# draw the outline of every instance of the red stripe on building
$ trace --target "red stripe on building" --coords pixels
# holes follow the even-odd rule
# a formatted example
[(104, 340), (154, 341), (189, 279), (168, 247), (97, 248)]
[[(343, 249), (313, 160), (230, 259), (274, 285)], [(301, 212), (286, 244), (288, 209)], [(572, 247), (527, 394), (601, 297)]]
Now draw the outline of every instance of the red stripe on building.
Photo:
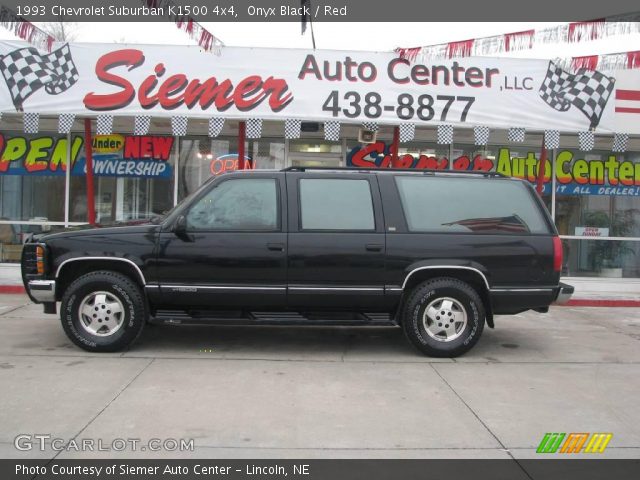
[(640, 113), (640, 108), (622, 107), (616, 107), (615, 110), (615, 112), (622, 113)]
[(616, 99), (621, 100), (636, 100), (640, 101), (640, 90), (622, 90), (618, 89), (617, 91), (616, 89)]

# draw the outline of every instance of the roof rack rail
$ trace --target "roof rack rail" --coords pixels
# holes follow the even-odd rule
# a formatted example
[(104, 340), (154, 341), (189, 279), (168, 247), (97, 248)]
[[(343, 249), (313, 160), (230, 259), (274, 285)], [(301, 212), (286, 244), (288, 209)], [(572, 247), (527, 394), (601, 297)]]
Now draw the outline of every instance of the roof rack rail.
[(416, 173), (439, 174), (446, 174), (475, 175), (489, 177), (509, 178), (503, 173), (474, 170), (454, 170), (432, 169), (391, 168), (378, 168), (348, 167), (332, 167), (300, 166), (292, 166), (279, 170), (282, 172), (295, 172), (318, 171), (341, 171), (381, 173), (388, 172), (405, 172)]

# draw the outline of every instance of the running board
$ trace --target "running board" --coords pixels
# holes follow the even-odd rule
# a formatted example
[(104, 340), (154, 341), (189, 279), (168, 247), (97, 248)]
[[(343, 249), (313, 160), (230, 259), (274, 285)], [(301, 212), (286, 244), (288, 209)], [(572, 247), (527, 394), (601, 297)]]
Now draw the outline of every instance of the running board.
[(393, 326), (397, 325), (389, 313), (381, 313), (337, 312), (297, 312), (293, 311), (273, 312), (260, 311), (254, 312), (244, 312), (230, 311), (226, 312), (169, 310), (158, 310), (151, 319), (151, 323), (172, 324), (188, 324), (239, 325), (290, 325), (355, 326)]

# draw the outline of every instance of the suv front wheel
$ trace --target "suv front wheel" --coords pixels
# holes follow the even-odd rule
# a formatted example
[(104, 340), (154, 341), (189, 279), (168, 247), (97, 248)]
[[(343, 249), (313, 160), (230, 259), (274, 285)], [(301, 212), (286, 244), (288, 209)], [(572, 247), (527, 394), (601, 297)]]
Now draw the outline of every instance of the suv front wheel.
[(68, 287), (62, 299), (61, 318), (63, 328), (68, 337), (77, 345), (88, 351), (97, 352), (111, 352), (121, 350), (135, 341), (141, 333), (148, 316), (145, 300), (138, 285), (126, 276), (113, 271), (96, 271), (81, 276)]
[(456, 357), (470, 350), (478, 340), (483, 330), (485, 319), (485, 310), (481, 299), (475, 289), (468, 284), (455, 278), (442, 277), (426, 281), (416, 286), (409, 294), (402, 313), (402, 324), (406, 335), (413, 345), (427, 355), (434, 357)]

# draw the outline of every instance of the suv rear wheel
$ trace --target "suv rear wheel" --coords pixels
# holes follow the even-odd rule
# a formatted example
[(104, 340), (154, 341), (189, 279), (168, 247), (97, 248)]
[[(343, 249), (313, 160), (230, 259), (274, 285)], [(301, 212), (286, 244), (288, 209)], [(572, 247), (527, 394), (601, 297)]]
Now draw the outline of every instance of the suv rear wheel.
[(148, 317), (145, 299), (138, 285), (126, 276), (116, 272), (106, 271), (96, 271), (81, 276), (68, 287), (62, 299), (61, 318), (64, 331), (75, 344), (88, 351), (97, 352), (111, 352), (121, 350), (135, 341), (141, 333)]
[(416, 286), (409, 295), (403, 309), (402, 322), (405, 334), (414, 346), (427, 355), (434, 357), (456, 357), (470, 350), (478, 340), (483, 330), (485, 319), (485, 311), (481, 298), (472, 286), (455, 278), (441, 277), (426, 281)]

